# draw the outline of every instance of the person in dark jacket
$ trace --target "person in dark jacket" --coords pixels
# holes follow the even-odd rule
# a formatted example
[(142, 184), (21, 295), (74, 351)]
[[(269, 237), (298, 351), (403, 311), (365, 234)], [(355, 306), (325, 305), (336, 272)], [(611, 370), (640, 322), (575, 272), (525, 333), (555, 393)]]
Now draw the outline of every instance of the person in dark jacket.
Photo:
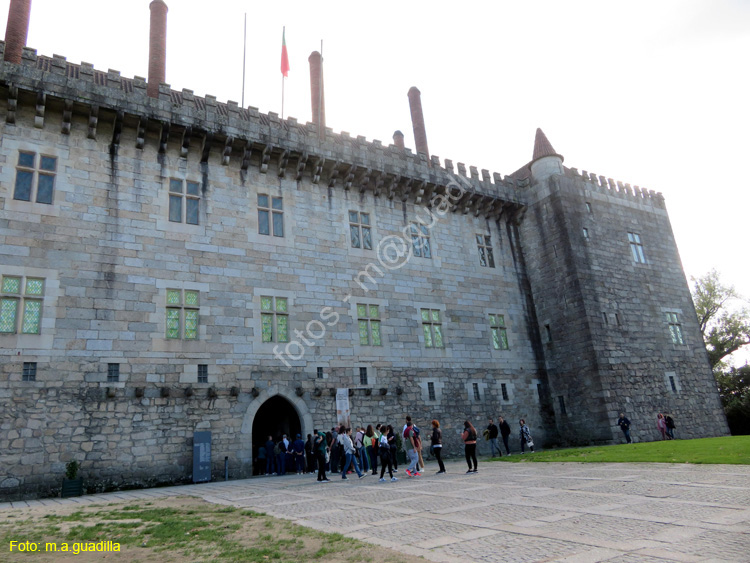
[(506, 455), (510, 456), (509, 445), (509, 437), (512, 431), (508, 423), (504, 419), (503, 417), (498, 417), (499, 430), (506, 450)]
[(306, 470), (306, 472), (311, 474), (315, 472), (317, 468), (316, 465), (316, 458), (313, 445), (313, 439), (311, 434), (307, 434), (307, 440), (305, 444)]
[(495, 451), (497, 451), (499, 457), (503, 456), (499, 447), (498, 448), (497, 440), (499, 432), (497, 425), (495, 425), (493, 420), (491, 417), (489, 420), (489, 424), (487, 427), (488, 435), (488, 439), (490, 443), (491, 451), (491, 457), (495, 457)]
[(674, 440), (675, 438), (674, 431), (676, 427), (673, 418), (669, 414), (665, 414), (665, 422), (667, 435), (669, 439)]
[(442, 430), (441, 432), (439, 421), (434, 418), (431, 423), (432, 425), (432, 430), (431, 443), (435, 457), (439, 466), (439, 471), (435, 474), (442, 474), (446, 473), (445, 467), (442, 458)]
[(275, 456), (274, 452), (275, 444), (273, 440), (272, 436), (268, 436), (268, 439), (265, 445), (267, 462), (266, 463), (266, 475), (270, 475), (275, 474)]
[(632, 441), (630, 435), (630, 427), (631, 423), (628, 418), (625, 417), (624, 413), (620, 412), (617, 423), (620, 427), (626, 439), (627, 443), (631, 443)]

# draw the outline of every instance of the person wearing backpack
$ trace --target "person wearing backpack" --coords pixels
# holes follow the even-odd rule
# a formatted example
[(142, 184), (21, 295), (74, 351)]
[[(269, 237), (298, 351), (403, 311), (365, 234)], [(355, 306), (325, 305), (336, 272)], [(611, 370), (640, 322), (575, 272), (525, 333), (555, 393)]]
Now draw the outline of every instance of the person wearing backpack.
[(344, 429), (342, 425), (339, 438), (343, 447), (345, 457), (344, 468), (341, 474), (342, 475), (342, 479), (347, 480), (347, 471), (350, 465), (352, 464), (359, 478), (360, 479), (364, 478), (367, 474), (361, 471), (355, 455), (356, 451), (351, 438), (351, 428)]
[[(462, 434), (462, 439), (465, 445), (465, 456), (469, 468), (466, 474), (476, 473), (478, 472), (477, 465), (476, 446), (477, 436), (477, 432), (475, 428), (468, 419), (464, 423), (464, 430)], [(472, 467), (472, 460), (473, 462), (473, 470)]]
[(376, 450), (377, 440), (373, 426), (370, 423), (367, 427), (363, 441), (368, 459), (369, 459), (373, 475), (377, 475), (377, 455)]
[(354, 443), (357, 453), (361, 469), (364, 471), (369, 471), (369, 463), (366, 452), (364, 439), (365, 435), (365, 431), (363, 427), (359, 427), (355, 435)]
[(326, 455), (328, 451), (328, 446), (326, 434), (314, 429), (315, 437), (313, 444), (313, 448), (317, 459), (318, 473), (317, 481), (320, 482), (331, 482), (326, 476)]
[(396, 435), (392, 426), (393, 425), (387, 425), (387, 433), (387, 439), (390, 450), (390, 458), (393, 464), (393, 468), (394, 472), (398, 472), (397, 466), (398, 468), (397, 452), (398, 448), (397, 444)]
[[(385, 482), (384, 473), (385, 475), (386, 465), (391, 479), (390, 480), (394, 482), (398, 480), (393, 474), (392, 463), (390, 457), (390, 447), (388, 443), (388, 439), (387, 435), (384, 431), (380, 436), (378, 448), (381, 466), (380, 478), (380, 482)], [(382, 430), (386, 429), (385, 425), (381, 425)]]
[(418, 456), (417, 450), (418, 446), (418, 439), (414, 430), (414, 427), (410, 417), (407, 417), (407, 424), (403, 434), (404, 442), (404, 446), (407, 452), (407, 455), (410, 461), (409, 465), (405, 472), (408, 476), (413, 477), (421, 476), (417, 470)]

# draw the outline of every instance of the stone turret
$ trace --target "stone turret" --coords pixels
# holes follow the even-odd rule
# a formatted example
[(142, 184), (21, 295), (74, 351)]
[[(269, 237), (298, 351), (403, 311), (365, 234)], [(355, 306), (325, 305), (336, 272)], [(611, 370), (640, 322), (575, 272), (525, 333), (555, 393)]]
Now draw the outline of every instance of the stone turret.
[(530, 166), (532, 177), (535, 182), (541, 181), (555, 174), (563, 175), (563, 164), (564, 157), (556, 152), (542, 130), (538, 127), (536, 132), (533, 156)]

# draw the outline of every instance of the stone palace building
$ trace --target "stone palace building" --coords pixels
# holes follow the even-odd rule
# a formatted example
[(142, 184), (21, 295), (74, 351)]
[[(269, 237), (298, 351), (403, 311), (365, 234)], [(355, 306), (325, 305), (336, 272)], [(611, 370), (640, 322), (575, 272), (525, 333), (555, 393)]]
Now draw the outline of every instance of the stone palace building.
[(310, 55), (313, 121), (307, 124), (170, 88), (165, 82), (167, 6), (160, 0), (152, 1), (149, 77), (127, 78), (26, 48), (31, 0), (13, 0), (0, 65), (0, 499), (56, 494), (68, 460), (79, 459), (87, 486), (97, 489), (191, 481), (194, 431), (211, 431), (211, 469), (219, 477), (227, 457), (231, 478), (252, 475), (253, 450), (269, 435), (330, 429), (337, 420), (337, 389), (348, 400), (352, 424), (401, 423), (407, 413), (426, 429), (432, 417), (441, 420), (448, 454), (461, 452), (459, 433), (466, 418), (482, 429), (488, 417), (507, 416), (515, 449), (518, 419), (525, 418), (538, 445), (607, 443), (623, 440), (615, 419), (624, 410), (639, 441), (656, 439), (656, 412), (671, 412), (683, 438), (728, 434), (662, 194), (563, 165), (563, 158), (538, 129), (530, 162), (507, 177), (429, 155), (418, 89), (408, 91), (417, 150), (406, 149), (400, 131), (389, 145), (326, 129), (320, 54)]

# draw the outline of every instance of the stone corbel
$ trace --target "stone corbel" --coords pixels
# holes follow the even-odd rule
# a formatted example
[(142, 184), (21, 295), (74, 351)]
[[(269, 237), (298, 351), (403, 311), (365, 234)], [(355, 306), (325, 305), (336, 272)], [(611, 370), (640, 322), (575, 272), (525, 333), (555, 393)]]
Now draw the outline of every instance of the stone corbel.
[(390, 180), (388, 184), (387, 197), (390, 201), (394, 198), (399, 181), (400, 177), (398, 175), (394, 175)]
[(120, 143), (123, 126), (124, 112), (122, 111), (117, 111), (115, 116), (115, 120), (113, 126), (113, 132), (112, 141), (110, 147), (110, 154), (115, 155), (119, 147)]
[(420, 182), (418, 181), (414, 183), (412, 190), (412, 194), (415, 199), (415, 203), (418, 205), (422, 203), (424, 196), (426, 185), (426, 181), (422, 181)]
[(225, 166), (229, 164), (231, 156), (232, 151), (232, 147), (234, 139), (230, 136), (227, 136), (222, 153), (222, 164)]
[(201, 158), (201, 163), (207, 163), (209, 158), (210, 153), (210, 149), (213, 141), (213, 133), (209, 132), (206, 132), (203, 137), (202, 141)]
[(162, 122), (161, 127), (160, 139), (159, 144), (159, 154), (166, 154), (167, 149), (170, 130), (170, 123), (166, 122)]
[(334, 160), (333, 165), (329, 179), (328, 187), (333, 188), (335, 184), (337, 178), (339, 174), (339, 167), (338, 169), (339, 162)]
[(399, 194), (401, 201), (404, 202), (408, 201), (411, 194), (411, 187), (415, 181), (409, 178), (402, 178), (403, 182), (400, 187)]
[(371, 169), (367, 168), (363, 172), (358, 182), (360, 189), (360, 194), (365, 193), (370, 183), (370, 178), (372, 173)]
[(308, 158), (308, 154), (305, 150), (298, 158), (296, 169), (296, 173), (295, 178), (296, 181), (300, 181), (306, 166)]
[(382, 191), (383, 187), (385, 183), (385, 174), (377, 172), (373, 172), (376, 176), (373, 186), (373, 196), (378, 197)]
[(482, 212), (484, 208), (485, 210), (490, 203), (495, 199), (490, 196), (483, 196), (478, 198), (473, 208), (474, 217), (478, 217)]
[(61, 133), (69, 136), (71, 129), (72, 113), (73, 105), (73, 101), (66, 99), (64, 102), (64, 106), (63, 110), (62, 119)]
[(317, 157), (313, 165), (312, 182), (314, 184), (319, 184), (321, 176), (325, 163), (325, 158), (321, 157)]
[(343, 177), (343, 181), (344, 189), (348, 191), (351, 187), (353, 183), (354, 179), (354, 173), (355, 167), (354, 165), (350, 165), (345, 172)]
[(34, 122), (34, 127), (39, 129), (43, 128), (46, 102), (46, 94), (41, 91), (37, 93), (37, 97), (35, 110), (36, 112)]
[(252, 155), (252, 149), (251, 144), (248, 140), (243, 150), (243, 155), (241, 165), (241, 171), (246, 172), (250, 164), (251, 159)]
[(180, 157), (185, 158), (187, 157), (190, 145), (191, 138), (192, 134), (192, 126), (187, 126), (183, 131), (182, 139), (181, 143), (180, 152)]
[(271, 154), (273, 147), (270, 145), (266, 145), (263, 149), (261, 154), (260, 167), (260, 173), (267, 173)]
[(282, 149), (279, 155), (277, 164), (278, 172), (278, 177), (284, 178), (286, 173), (286, 169), (288, 165), (289, 157), (289, 151), (285, 149)]
[(90, 109), (88, 123), (88, 133), (87, 135), (89, 139), (96, 139), (96, 135), (98, 123), (99, 106), (92, 105)]
[(8, 108), (6, 118), (6, 123), (15, 124), (16, 120), (16, 116), (18, 96), (18, 90), (17, 86), (9, 85), (8, 104)]
[(140, 117), (137, 127), (136, 138), (136, 148), (140, 150), (144, 150), (145, 144), (146, 133), (148, 122), (148, 118)]

